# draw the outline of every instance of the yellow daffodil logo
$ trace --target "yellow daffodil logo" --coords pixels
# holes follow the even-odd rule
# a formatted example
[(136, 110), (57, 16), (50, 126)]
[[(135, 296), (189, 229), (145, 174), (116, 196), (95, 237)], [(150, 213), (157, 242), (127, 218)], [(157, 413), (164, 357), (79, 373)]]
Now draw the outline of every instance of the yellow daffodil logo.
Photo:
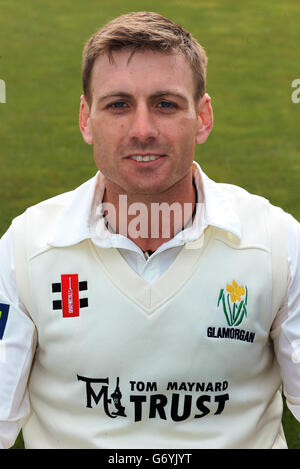
[(239, 286), (237, 282), (233, 280), (231, 285), (227, 283), (226, 290), (221, 288), (220, 292), (217, 307), (222, 302), (223, 309), (227, 322), (229, 326), (238, 326), (242, 321), (244, 317), (247, 317), (247, 308), (248, 291), (246, 286)]
[(237, 301), (241, 302), (241, 296), (244, 296), (245, 294), (245, 288), (242, 286), (238, 286), (237, 282), (234, 280), (233, 279), (232, 285), (227, 285), (226, 289), (230, 294), (230, 298), (232, 303), (233, 303)]

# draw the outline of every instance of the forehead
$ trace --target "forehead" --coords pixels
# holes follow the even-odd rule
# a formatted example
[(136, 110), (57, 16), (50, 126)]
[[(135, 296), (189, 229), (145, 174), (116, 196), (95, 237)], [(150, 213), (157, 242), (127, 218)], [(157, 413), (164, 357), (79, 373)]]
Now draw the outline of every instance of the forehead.
[(185, 56), (181, 53), (164, 53), (153, 51), (136, 51), (132, 56), (132, 52), (128, 50), (120, 50), (113, 53), (112, 60), (106, 55), (102, 55), (97, 58), (94, 64), (91, 77), (91, 91), (94, 98), (116, 89), (132, 94), (151, 94), (166, 87), (188, 95), (194, 93), (194, 85), (192, 69)]

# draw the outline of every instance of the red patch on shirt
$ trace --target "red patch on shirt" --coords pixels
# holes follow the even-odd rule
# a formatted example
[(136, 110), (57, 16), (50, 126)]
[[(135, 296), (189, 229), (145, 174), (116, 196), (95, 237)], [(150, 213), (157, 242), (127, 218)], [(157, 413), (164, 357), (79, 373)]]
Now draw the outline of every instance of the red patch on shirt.
[(62, 301), (63, 317), (74, 317), (79, 316), (79, 291), (78, 274), (66, 274), (61, 276)]

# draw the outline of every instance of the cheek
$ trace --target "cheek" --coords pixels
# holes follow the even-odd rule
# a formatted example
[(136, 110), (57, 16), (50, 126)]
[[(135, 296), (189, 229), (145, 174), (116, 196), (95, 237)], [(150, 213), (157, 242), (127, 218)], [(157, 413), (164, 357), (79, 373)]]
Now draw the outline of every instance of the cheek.
[(188, 148), (192, 145), (193, 145), (195, 141), (196, 131), (196, 126), (195, 119), (191, 119), (185, 118), (186, 119), (182, 119), (178, 126), (176, 128), (173, 133), (173, 138), (176, 143), (182, 147)]
[(100, 121), (100, 119), (93, 118), (92, 120), (91, 118), (91, 129), (94, 141), (94, 142), (98, 142), (102, 140), (103, 127), (103, 122)]
[(114, 122), (113, 125), (110, 121), (100, 117), (91, 119), (91, 129), (94, 140), (95, 143), (106, 145), (115, 145), (122, 137), (125, 131), (125, 127), (124, 123), (120, 122)]

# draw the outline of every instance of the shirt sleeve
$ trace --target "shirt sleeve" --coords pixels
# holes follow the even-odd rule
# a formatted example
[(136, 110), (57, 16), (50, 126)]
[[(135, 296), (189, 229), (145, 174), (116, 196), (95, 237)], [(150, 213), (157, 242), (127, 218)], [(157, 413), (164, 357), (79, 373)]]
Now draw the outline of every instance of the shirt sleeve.
[(27, 384), (29, 374), (36, 347), (36, 336), (35, 327), (18, 297), (15, 277), (13, 253), (12, 233), (10, 228), (0, 240), (0, 257), (1, 261), (0, 270), (0, 448), (5, 449), (13, 446), (20, 430), (30, 411)]
[(275, 352), (280, 367), (283, 384), (283, 391), (286, 398), (287, 405), (297, 420), (300, 421), (300, 224), (290, 215), (284, 212), (284, 218), (286, 238), (288, 269), (288, 285), (287, 296), (274, 321), (271, 335), (273, 339)]

